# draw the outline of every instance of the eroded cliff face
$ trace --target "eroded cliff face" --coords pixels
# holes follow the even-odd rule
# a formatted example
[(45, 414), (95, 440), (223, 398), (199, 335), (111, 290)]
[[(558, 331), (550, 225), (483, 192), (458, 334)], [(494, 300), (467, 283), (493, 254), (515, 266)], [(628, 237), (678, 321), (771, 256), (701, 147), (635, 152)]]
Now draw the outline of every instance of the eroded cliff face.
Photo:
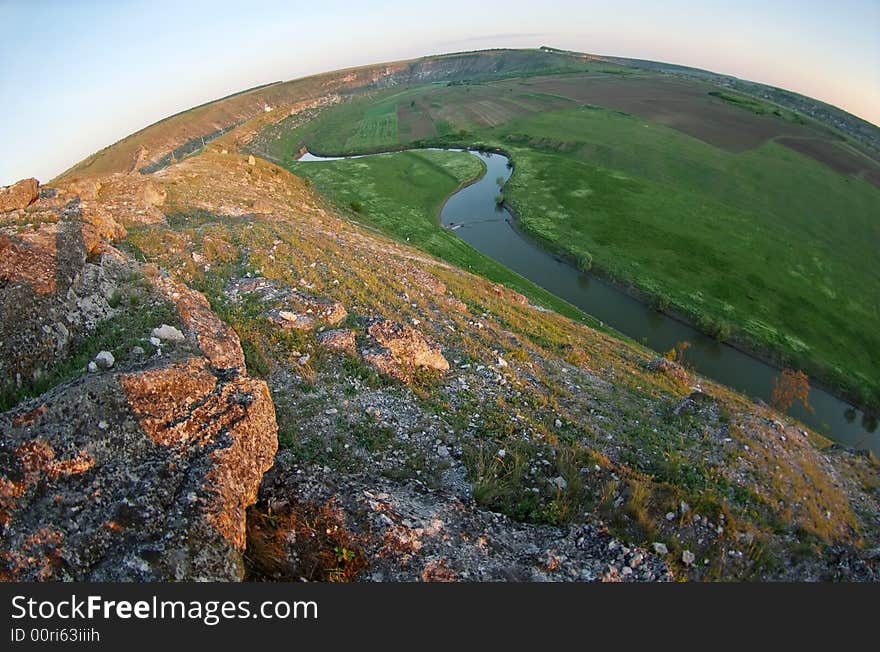
[[(1, 213), (0, 300), (5, 411), (0, 417), (1, 570), (7, 579), (237, 579), (392, 579), (399, 580), (514, 579), (655, 581), (676, 578), (875, 579), (879, 505), (877, 469), (866, 457), (831, 448), (798, 424), (676, 364), (658, 362), (651, 352), (543, 309), (518, 292), (479, 278), (338, 216), (308, 185), (285, 170), (238, 150), (267, 119), (265, 110), (194, 155), (149, 174), (129, 171), (71, 177)], [(359, 70), (346, 82), (333, 81), (318, 98), (377, 73)]]

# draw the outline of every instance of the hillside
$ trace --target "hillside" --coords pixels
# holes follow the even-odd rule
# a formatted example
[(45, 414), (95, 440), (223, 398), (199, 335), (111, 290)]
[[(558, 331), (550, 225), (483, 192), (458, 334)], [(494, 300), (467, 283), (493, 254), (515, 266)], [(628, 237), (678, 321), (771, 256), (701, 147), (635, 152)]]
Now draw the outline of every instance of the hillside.
[[(835, 446), (795, 421), (617, 335), (523, 279), (486, 259), (470, 272), (461, 267), (477, 259), (437, 225), (420, 223), (410, 242), (320, 193), (320, 186), (249, 150), (267, 129), (321, 125), (327, 107), (351, 106), (342, 93), (362, 83), (380, 94), (390, 78), (496, 78), (529, 70), (566, 73), (596, 63), (548, 52), (538, 58), (500, 51), (362, 68), (257, 89), (165, 120), (101, 152), (44, 187), (27, 181), (0, 195), (0, 346), (3, 378), (0, 471), (0, 571), (5, 580), (558, 580), (875, 579), (880, 520), (880, 481), (874, 457)], [(425, 186), (448, 194), (479, 171), (453, 156), (427, 156)], [(162, 158), (192, 140), (223, 131), (181, 160)], [(375, 204), (391, 221), (394, 206)]]

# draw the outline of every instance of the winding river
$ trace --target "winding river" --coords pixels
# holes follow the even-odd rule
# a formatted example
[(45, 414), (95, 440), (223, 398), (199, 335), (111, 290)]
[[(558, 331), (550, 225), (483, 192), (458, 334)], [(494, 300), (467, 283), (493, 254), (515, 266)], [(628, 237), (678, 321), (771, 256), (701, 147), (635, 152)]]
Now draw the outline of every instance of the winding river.
[[(496, 206), (495, 198), (499, 191), (496, 181), (500, 176), (506, 183), (512, 172), (506, 156), (496, 153), (469, 152), (482, 159), (487, 172), (477, 181), (452, 195), (441, 210), (440, 222), (478, 250), (615, 329), (657, 351), (666, 351), (682, 340), (692, 343), (686, 354), (687, 363), (701, 374), (738, 390), (751, 397), (769, 400), (774, 380), (779, 374), (779, 369), (724, 343), (720, 343), (678, 320), (658, 312), (633, 297), (557, 258), (522, 235), (514, 226), (514, 219), (505, 208)], [(798, 403), (791, 408), (792, 415), (841, 444), (858, 449), (870, 449), (880, 456), (880, 436), (876, 420), (820, 388), (813, 387), (808, 398), (816, 412), (810, 413)], [(299, 161), (329, 161), (339, 157), (318, 157), (307, 152)]]

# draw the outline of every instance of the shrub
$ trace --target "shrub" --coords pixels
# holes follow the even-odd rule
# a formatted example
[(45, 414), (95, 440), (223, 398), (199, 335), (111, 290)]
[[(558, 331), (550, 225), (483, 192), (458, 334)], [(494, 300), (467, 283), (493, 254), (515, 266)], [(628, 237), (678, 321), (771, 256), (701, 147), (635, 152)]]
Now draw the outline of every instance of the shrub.
[(358, 213), (362, 213), (364, 208), (363, 202), (356, 200), (350, 202), (349, 206), (354, 212)]
[(807, 375), (801, 370), (784, 369), (774, 381), (774, 386), (771, 397), (771, 405), (781, 412), (786, 412), (796, 400), (801, 402), (805, 409), (812, 413), (814, 409), (810, 404), (808, 398), (810, 387)]
[(589, 252), (579, 252), (576, 259), (577, 267), (583, 272), (589, 272), (592, 268), (593, 261), (592, 256)]

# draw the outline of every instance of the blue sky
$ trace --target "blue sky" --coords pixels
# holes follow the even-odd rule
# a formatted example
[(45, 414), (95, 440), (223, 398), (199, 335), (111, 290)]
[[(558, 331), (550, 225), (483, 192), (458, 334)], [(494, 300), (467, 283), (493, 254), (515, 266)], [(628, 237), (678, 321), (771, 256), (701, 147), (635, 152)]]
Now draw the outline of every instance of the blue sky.
[(0, 185), (28, 175), (48, 180), (85, 156), (171, 113), (254, 85), (350, 66), (443, 52), (494, 47), (534, 47), (545, 45), (594, 53), (653, 59), (701, 67), (787, 88), (830, 102), (880, 125), (880, 0), (839, 0), (835, 2), (780, 0), (721, 2), (608, 0), (475, 2), (471, 0), (342, 2), (336, 0), (231, 2), (104, 0), (0, 0)]

